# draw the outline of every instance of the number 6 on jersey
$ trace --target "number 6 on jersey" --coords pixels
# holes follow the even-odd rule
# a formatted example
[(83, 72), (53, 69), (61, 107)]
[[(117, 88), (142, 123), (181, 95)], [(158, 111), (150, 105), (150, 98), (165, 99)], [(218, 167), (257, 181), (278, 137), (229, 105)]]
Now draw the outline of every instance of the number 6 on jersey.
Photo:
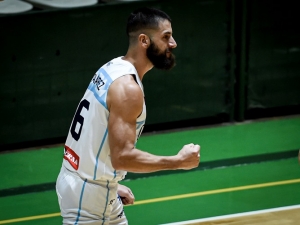
[[(87, 109), (85, 110), (89, 110), (89, 108), (90, 102), (85, 99), (81, 101), (75, 114), (71, 127), (70, 131), (73, 138), (77, 141), (79, 140), (81, 134), (82, 128), (84, 122), (84, 118), (81, 114), (83, 107)], [(78, 123), (80, 127), (78, 129), (78, 125), (77, 125)]]

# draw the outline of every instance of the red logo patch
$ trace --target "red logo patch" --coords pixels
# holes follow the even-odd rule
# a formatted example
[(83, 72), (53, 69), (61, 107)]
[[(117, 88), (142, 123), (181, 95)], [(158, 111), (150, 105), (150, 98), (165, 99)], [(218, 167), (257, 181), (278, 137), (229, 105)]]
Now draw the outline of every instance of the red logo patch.
[(64, 151), (64, 159), (66, 159), (71, 165), (75, 170), (78, 170), (79, 164), (79, 157), (72, 149), (67, 146), (65, 146)]

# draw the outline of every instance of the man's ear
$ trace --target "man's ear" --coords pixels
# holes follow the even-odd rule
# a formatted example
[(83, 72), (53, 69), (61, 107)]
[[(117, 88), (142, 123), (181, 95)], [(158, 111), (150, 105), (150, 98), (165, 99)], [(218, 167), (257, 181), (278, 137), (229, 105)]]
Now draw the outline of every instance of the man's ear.
[(147, 49), (150, 45), (150, 41), (149, 37), (145, 34), (140, 34), (138, 39), (140, 44), (142, 47)]

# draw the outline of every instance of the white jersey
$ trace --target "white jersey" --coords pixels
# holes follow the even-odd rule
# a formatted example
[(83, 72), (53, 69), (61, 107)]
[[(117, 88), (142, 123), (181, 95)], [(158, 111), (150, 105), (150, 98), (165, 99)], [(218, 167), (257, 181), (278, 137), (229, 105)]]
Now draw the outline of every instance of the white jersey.
[[(106, 100), (109, 88), (113, 81), (124, 75), (131, 74), (133, 75), (136, 81), (143, 91), (143, 86), (135, 68), (131, 63), (122, 59), (122, 57), (118, 57), (104, 65), (96, 72), (79, 104), (70, 128), (65, 145), (63, 165), (69, 170), (75, 172), (82, 178), (92, 181), (101, 181), (105, 180), (110, 181), (118, 181), (124, 178), (126, 174), (126, 171), (115, 170), (112, 165), (110, 155), (110, 150), (108, 140), (108, 122), (109, 112), (107, 108)], [(146, 117), (146, 107), (144, 101), (143, 110), (136, 123), (136, 142), (142, 131)]]

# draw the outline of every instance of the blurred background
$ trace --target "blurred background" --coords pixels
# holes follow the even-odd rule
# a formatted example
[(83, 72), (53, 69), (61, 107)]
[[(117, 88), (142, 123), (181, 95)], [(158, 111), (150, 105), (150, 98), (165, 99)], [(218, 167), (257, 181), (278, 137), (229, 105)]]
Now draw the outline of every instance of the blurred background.
[[(297, 7), (293, 7), (294, 1), (253, 0), (234, 1), (236, 0), (192, 1), (162, 0), (160, 1), (116, 1), (98, 2), (91, 6), (72, 8), (55, 8), (36, 6), (24, 13), (1, 14), (0, 23), (1, 36), (0, 93), (1, 108), (0, 149), (8, 149), (64, 141), (77, 105), (94, 73), (98, 68), (111, 59), (126, 53), (128, 41), (125, 32), (126, 21), (130, 12), (137, 7), (144, 6), (156, 7), (165, 11), (171, 16), (174, 37), (178, 44), (175, 54), (177, 59), (177, 66), (169, 72), (162, 72), (154, 69), (144, 78), (148, 114), (145, 131), (149, 131), (199, 125), (239, 121), (281, 115), (300, 114), (300, 42), (299, 15)], [(0, 3), (11, 2), (7, 0)]]

